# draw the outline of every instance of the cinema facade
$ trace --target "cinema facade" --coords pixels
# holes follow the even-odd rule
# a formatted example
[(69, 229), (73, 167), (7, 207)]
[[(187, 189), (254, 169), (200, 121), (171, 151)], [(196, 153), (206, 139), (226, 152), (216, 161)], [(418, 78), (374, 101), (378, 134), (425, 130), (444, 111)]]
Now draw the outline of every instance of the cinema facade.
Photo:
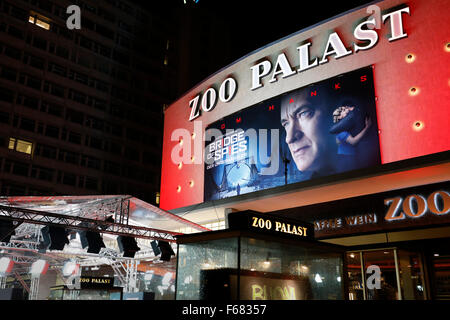
[[(449, 6), (446, 0), (410, 1), (385, 0), (360, 7), (293, 34), (252, 52), (207, 78), (177, 100), (165, 110), (164, 141), (160, 206), (164, 209), (202, 225), (215, 222), (226, 224), (228, 214), (248, 211), (305, 222), (313, 226), (315, 241), (344, 248), (344, 280), (310, 274), (311, 282), (345, 281), (343, 299), (404, 299), (433, 300), (450, 298), (450, 121), (450, 37)], [(369, 286), (370, 277), (378, 272), (380, 276), (374, 287)], [(274, 262), (278, 255), (272, 252), (270, 258)], [(283, 273), (280, 268), (271, 272)]]

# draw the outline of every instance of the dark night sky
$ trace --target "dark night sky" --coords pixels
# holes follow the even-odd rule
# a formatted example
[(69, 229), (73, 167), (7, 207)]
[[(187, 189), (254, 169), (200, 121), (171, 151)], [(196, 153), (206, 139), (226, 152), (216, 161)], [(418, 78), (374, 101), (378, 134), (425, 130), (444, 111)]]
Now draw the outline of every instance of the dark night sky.
[(247, 54), (276, 40), (350, 10), (377, 1), (369, 0), (344, 0), (340, 1), (298, 0), (275, 0), (271, 1), (243, 0), (198, 0), (198, 4), (191, 0), (161, 0), (157, 2), (153, 0), (131, 0), (140, 3), (151, 11), (159, 10), (164, 16), (167, 11), (180, 10), (182, 14), (189, 14), (191, 10), (202, 9), (208, 10), (212, 16), (225, 21), (230, 28), (232, 49), (226, 61), (218, 61), (216, 66), (212, 66), (211, 70), (217, 70)]
[(373, 0), (344, 0), (340, 1), (298, 0), (275, 0), (271, 1), (245, 0), (198, 0), (198, 4), (191, 0), (161, 0), (157, 2), (153, 0), (133, 0), (141, 3), (151, 11), (156, 10), (155, 5), (160, 9), (169, 10), (181, 9), (183, 13), (188, 14), (188, 6), (193, 9), (200, 8), (209, 10), (212, 16), (229, 21), (234, 49), (232, 61), (252, 51), (290, 34), (357, 7), (373, 2)]
[[(323, 1), (313, 0), (275, 0), (271, 1), (243, 0), (199, 0), (196, 6), (207, 8), (219, 16), (229, 20), (234, 40), (241, 44), (242, 55), (243, 55), (292, 33), (315, 24), (339, 14), (362, 5), (367, 4), (374, 1), (364, 0)], [(173, 1), (183, 2), (183, 0), (175, 0)]]

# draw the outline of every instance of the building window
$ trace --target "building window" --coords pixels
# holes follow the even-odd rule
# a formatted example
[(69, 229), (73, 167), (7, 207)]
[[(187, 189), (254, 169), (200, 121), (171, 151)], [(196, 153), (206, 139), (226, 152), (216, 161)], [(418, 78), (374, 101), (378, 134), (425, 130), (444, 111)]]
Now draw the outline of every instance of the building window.
[(46, 30), (50, 30), (50, 26), (49, 22), (44, 20), (43, 18), (39, 17), (36, 15), (30, 15), (28, 21), (31, 23), (36, 25), (37, 26)]
[(8, 148), (11, 150), (14, 150), (18, 152), (29, 154), (31, 155), (33, 150), (33, 143), (28, 141), (23, 140), (11, 137), (10, 136)]

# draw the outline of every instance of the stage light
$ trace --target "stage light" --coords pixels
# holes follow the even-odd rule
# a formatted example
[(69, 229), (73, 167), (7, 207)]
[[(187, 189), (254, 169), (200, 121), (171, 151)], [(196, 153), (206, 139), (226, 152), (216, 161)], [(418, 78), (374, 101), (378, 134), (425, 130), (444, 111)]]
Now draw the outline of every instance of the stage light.
[(29, 273), (33, 275), (34, 276), (45, 275), (49, 267), (49, 263), (45, 260), (36, 260), (32, 265)]
[(106, 247), (104, 243), (102, 238), (98, 232), (86, 231), (82, 232), (79, 232), (82, 245), (83, 249), (84, 248), (88, 247), (87, 252), (89, 253), (93, 253), (98, 254), (102, 248)]
[(158, 247), (159, 247), (161, 251), (161, 255), (160, 260), (165, 261), (170, 261), (171, 256), (175, 254), (171, 246), (168, 242), (164, 241), (158, 241)]
[(68, 233), (63, 227), (45, 226), (41, 230), (42, 238), (43, 236), (43, 241), (40, 242), (39, 247), (39, 252), (42, 253), (48, 250), (63, 250), (65, 245), (65, 244), (69, 244)]
[(70, 240), (69, 242), (67, 231), (62, 227), (44, 226), (41, 230), (42, 238), (43, 236), (43, 241), (39, 245), (39, 252), (44, 252), (47, 250), (63, 250), (65, 245), (65, 244), (69, 244)]
[(14, 261), (11, 259), (6, 257), (2, 257), (1, 259), (0, 257), (0, 275), (3, 275), (11, 272), (14, 264)]
[(161, 251), (158, 246), (158, 242), (156, 240), (152, 240), (154, 241), (151, 241), (151, 246), (155, 256), (159, 256), (157, 255), (161, 254)]
[(126, 236), (119, 236), (117, 237), (117, 241), (119, 248), (120, 252), (123, 252), (123, 257), (128, 257), (132, 258), (134, 257), (136, 252), (140, 250), (141, 249), (137, 246), (137, 242), (134, 238)]
[(63, 276), (67, 277), (73, 275), (77, 274), (79, 270), (80, 265), (73, 261), (67, 261), (64, 265), (62, 271)]

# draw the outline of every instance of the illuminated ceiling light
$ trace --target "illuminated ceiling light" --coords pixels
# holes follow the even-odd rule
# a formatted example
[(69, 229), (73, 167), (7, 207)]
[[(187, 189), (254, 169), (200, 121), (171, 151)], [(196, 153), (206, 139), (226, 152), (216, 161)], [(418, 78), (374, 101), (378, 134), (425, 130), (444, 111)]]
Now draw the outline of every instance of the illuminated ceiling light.
[(409, 90), (409, 95), (414, 96), (418, 94), (419, 93), (419, 89), (416, 87), (411, 87)]
[(355, 254), (351, 253), (350, 256), (351, 258), (355, 258)]
[(445, 48), (444, 46), (444, 50), (447, 52), (450, 52), (450, 42), (446, 43)]
[(407, 63), (411, 63), (415, 61), (416, 57), (414, 54), (410, 53), (406, 55), (405, 59)]
[(423, 129), (424, 127), (424, 123), (421, 121), (415, 121), (413, 124), (413, 128), (415, 131), (419, 131)]
[(181, 191), (181, 187), (179, 184), (177, 187), (177, 192), (179, 193)]
[(321, 276), (318, 274), (316, 274), (314, 279), (316, 282), (317, 283), (322, 283), (323, 282)]

